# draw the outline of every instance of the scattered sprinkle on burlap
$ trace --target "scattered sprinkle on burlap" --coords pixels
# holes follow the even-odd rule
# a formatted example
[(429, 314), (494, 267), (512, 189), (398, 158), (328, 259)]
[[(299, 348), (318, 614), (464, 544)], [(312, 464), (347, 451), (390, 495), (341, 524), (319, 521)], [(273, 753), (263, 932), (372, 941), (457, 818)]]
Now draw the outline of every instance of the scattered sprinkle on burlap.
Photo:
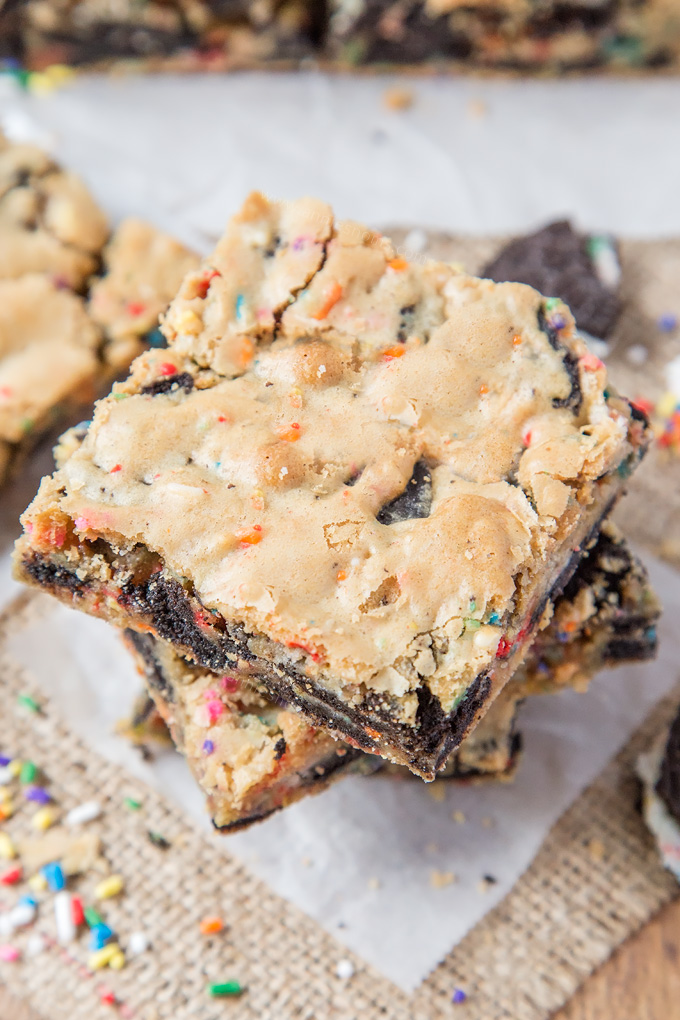
[[(63, 811), (95, 797), (105, 805), (102, 818), (92, 824), (101, 835), (104, 857), (101, 868), (124, 875), (125, 895), (106, 903), (106, 915), (123, 939), (136, 929), (147, 932), (153, 947), (118, 973), (100, 972), (93, 978), (81, 965), (87, 957), (85, 933), (68, 953), (54, 946), (35, 959), (0, 964), (0, 1019), (7, 1020), (111, 1020), (115, 1012), (100, 1002), (101, 987), (111, 988), (120, 1000), (119, 1015), (130, 1020), (304, 1020), (430, 1020), (449, 1017), (471, 1020), (544, 1020), (567, 1001), (586, 977), (678, 892), (678, 886), (661, 865), (637, 810), (638, 788), (633, 769), (637, 755), (672, 717), (680, 701), (680, 686), (655, 709), (627, 745), (554, 826), (533, 863), (508, 896), (448, 956), (411, 997), (403, 993), (221, 851), (160, 795), (83, 745), (46, 703), (39, 717), (16, 705), (18, 693), (38, 693), (31, 680), (3, 649), (3, 639), (36, 613), (50, 610), (43, 597), (23, 596), (0, 617), (0, 679), (4, 708), (0, 722), (0, 749), (37, 762), (47, 773), (50, 788)], [(665, 337), (654, 327), (680, 275), (680, 241), (623, 244), (624, 289), (629, 296), (625, 322), (613, 337), (610, 364), (615, 381), (632, 394), (656, 398), (664, 389), (663, 366), (678, 350), (678, 339)], [(618, 516), (628, 536), (680, 565), (680, 462), (671, 466), (654, 450), (635, 480)], [(478, 268), (497, 250), (498, 242), (429, 237), (429, 253)], [(246, 989), (240, 998), (213, 1001), (205, 991), (209, 982), (237, 979)], [(227, 931), (211, 940), (199, 935), (199, 920), (215, 913), (227, 919)], [(626, 356), (628, 346), (645, 342), (650, 357), (643, 367), (633, 368)], [(18, 839), (27, 833), (25, 809), (2, 827)], [(165, 852), (150, 844), (147, 829), (161, 833), (172, 844)], [(338, 961), (350, 960), (356, 972), (348, 981), (336, 977)], [(49, 908), (42, 908), (38, 928), (53, 936)], [(122, 803), (131, 794), (143, 802), (143, 811), (133, 814)], [(450, 1004), (457, 986), (469, 995), (464, 1006)]]

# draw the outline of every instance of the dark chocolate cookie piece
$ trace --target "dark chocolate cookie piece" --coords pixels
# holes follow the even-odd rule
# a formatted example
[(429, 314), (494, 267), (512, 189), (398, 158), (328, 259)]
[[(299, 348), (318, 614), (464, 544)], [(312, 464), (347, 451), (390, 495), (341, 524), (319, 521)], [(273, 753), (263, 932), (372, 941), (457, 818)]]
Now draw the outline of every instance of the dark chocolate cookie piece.
[(481, 275), (497, 282), (517, 282), (529, 284), (544, 294), (560, 298), (569, 305), (579, 328), (597, 337), (606, 338), (613, 328), (620, 310), (620, 301), (617, 293), (606, 287), (597, 276), (594, 264), (588, 251), (586, 238), (576, 233), (567, 220), (552, 223), (533, 234), (514, 239), (482, 270)]
[(680, 712), (676, 717), (671, 727), (656, 788), (657, 793), (675, 820), (680, 824)]

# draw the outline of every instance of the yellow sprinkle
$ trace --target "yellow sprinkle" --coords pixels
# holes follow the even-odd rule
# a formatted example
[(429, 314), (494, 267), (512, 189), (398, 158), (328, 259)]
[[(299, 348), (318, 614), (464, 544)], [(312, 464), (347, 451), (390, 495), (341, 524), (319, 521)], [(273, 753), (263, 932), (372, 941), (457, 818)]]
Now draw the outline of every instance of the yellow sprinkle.
[(28, 879), (28, 884), (32, 891), (37, 892), (43, 892), (47, 890), (48, 886), (46, 877), (41, 873), (37, 873)]
[(88, 960), (88, 967), (92, 970), (98, 970), (108, 965), (113, 959), (119, 955), (123, 955), (118, 944), (114, 942), (91, 954)]
[(5, 802), (11, 800), (12, 794), (8, 787), (3, 785), (4, 786), (0, 786), (0, 801)]
[(457, 810), (453, 812), (452, 817), (454, 821), (460, 824), (464, 824), (466, 821), (466, 817), (463, 811)]
[(588, 848), (589, 854), (592, 860), (597, 863), (602, 862), (605, 856), (605, 845), (600, 839), (594, 838), (589, 841)]
[(0, 832), (0, 858), (7, 860), (13, 859), (16, 855), (16, 851), (13, 843), (9, 835), (3, 832)]
[(56, 820), (56, 815), (53, 809), (46, 807), (40, 808), (33, 816), (31, 821), (34, 828), (44, 832), (52, 826)]
[(656, 406), (656, 413), (663, 418), (669, 417), (675, 410), (677, 402), (677, 398), (673, 392), (667, 392), (661, 397)]
[(52, 80), (48, 74), (41, 72), (34, 72), (29, 75), (28, 82), (28, 86), (30, 91), (40, 95), (48, 94), (55, 89), (56, 83)]
[(437, 889), (446, 887), (456, 881), (456, 875), (452, 872), (443, 872), (433, 868), (430, 873), (430, 886)]
[(203, 328), (203, 323), (199, 316), (191, 309), (184, 309), (178, 316), (174, 324), (178, 332), (191, 335), (199, 335)]
[(22, 767), (22, 762), (17, 759), (13, 759), (7, 767), (10, 774), (14, 777), (18, 777), (21, 771)]
[(55, 64), (47, 67), (44, 73), (55, 83), (58, 84), (72, 79), (75, 75), (75, 71), (71, 68), (62, 64)]
[(121, 950), (111, 957), (109, 963), (109, 967), (113, 970), (121, 970), (125, 966), (126, 960), (124, 953)]
[(120, 875), (116, 874), (110, 876), (102, 881), (95, 887), (94, 894), (96, 899), (105, 899), (113, 897), (120, 893), (123, 888), (123, 880)]

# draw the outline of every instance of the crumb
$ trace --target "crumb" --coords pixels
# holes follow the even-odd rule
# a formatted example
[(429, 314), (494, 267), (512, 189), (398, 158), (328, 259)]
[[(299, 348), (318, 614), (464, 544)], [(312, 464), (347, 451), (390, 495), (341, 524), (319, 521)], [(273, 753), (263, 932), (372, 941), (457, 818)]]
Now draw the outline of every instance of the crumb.
[(402, 111), (408, 109), (413, 105), (414, 99), (414, 94), (411, 89), (397, 86), (386, 89), (383, 95), (383, 103), (386, 108), (393, 111)]
[(380, 880), (376, 877), (370, 877), (367, 883), (369, 890), (376, 890), (380, 888)]
[(335, 970), (336, 976), (342, 980), (348, 980), (355, 974), (355, 969), (350, 960), (343, 959), (338, 962)]
[(455, 810), (452, 815), (452, 819), (459, 824), (464, 824), (466, 821), (466, 817), (463, 811), (459, 810)]
[(489, 890), (497, 881), (493, 876), (489, 875), (485, 875), (477, 884), (477, 890), (481, 895), (485, 895)]
[(456, 882), (457, 878), (453, 872), (443, 872), (433, 868), (430, 872), (429, 883), (432, 888), (436, 889), (443, 888)]
[(599, 863), (603, 861), (605, 854), (605, 845), (600, 839), (594, 838), (588, 842), (588, 852), (590, 857), (594, 862)]
[(469, 101), (467, 105), (467, 112), (469, 116), (475, 119), (480, 119), (486, 116), (488, 112), (488, 105), (482, 100), (477, 98)]
[(308, 857), (303, 857), (301, 860), (302, 865), (305, 867), (310, 867), (314, 864), (312, 858)]
[(407, 235), (404, 242), (404, 246), (407, 253), (412, 253), (419, 254), (423, 252), (427, 246), (427, 235), (421, 228), (413, 228)]
[(435, 781), (428, 785), (427, 789), (429, 794), (436, 802), (440, 803), (444, 801), (446, 794), (446, 789), (444, 784)]
[(439, 845), (433, 842), (427, 845), (426, 849), (427, 853), (436, 854), (439, 852)]
[(481, 823), (482, 827), (487, 828), (491, 828), (495, 826), (495, 821), (492, 817), (486, 816), (481, 819)]

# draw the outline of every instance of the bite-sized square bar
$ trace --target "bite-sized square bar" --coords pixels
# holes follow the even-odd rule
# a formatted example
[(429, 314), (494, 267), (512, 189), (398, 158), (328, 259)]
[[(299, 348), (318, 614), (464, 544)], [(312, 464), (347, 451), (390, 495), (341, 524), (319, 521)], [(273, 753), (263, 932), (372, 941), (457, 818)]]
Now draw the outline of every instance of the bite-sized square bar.
[(44, 152), (32, 144), (11, 144), (0, 133), (0, 279), (16, 279), (28, 273), (44, 273), (57, 285), (82, 290), (88, 277), (98, 268), (100, 251), (108, 236), (107, 220), (82, 182), (76, 175), (62, 169)]
[[(144, 677), (152, 700), (207, 798), (208, 808), (216, 826), (228, 832), (262, 818), (348, 772), (369, 771), (380, 766), (377, 756), (360, 755), (349, 745), (334, 741), (329, 734), (305, 724), (300, 716), (270, 700), (246, 662), (239, 664), (227, 678), (202, 670), (175, 653), (170, 645), (128, 630), (125, 637)], [(539, 634), (524, 663), (477, 726), (450, 757), (437, 780), (511, 779), (519, 760), (522, 740), (516, 728), (517, 709), (529, 693), (551, 693), (571, 685), (584, 690), (595, 671), (621, 661), (651, 658), (656, 649), (655, 623), (660, 609), (642, 566), (630, 553), (617, 530), (607, 522), (594, 548), (583, 559), (566, 592), (556, 601), (551, 623)], [(158, 737), (158, 716), (146, 706), (143, 723), (130, 727), (134, 739), (145, 733)], [(402, 766), (389, 766), (385, 772), (392, 775), (411, 776)]]
[(555, 72), (673, 66), (680, 60), (680, 16), (676, 5), (665, 0), (577, 0), (568, 4), (560, 0), (524, 3), (511, 0), (371, 0), (330, 0), (329, 51), (347, 64), (432, 64), (438, 67), (474, 68)]
[(175, 295), (186, 273), (198, 267), (199, 257), (171, 236), (138, 219), (130, 218), (121, 222), (103, 253), (104, 275), (92, 281), (87, 308), (93, 321), (103, 332), (107, 345), (109, 364), (124, 369), (149, 344), (154, 347), (165, 346), (165, 339), (158, 328), (159, 318)]
[(609, 387), (604, 367), (575, 335), (569, 309), (525, 286), (475, 279), (439, 262), (409, 263), (397, 256), (390, 241), (356, 223), (335, 223), (327, 205), (309, 199), (279, 204), (253, 194), (199, 272), (188, 275), (163, 324), (170, 348), (138, 357), (127, 381), (99, 404), (83, 446), (48, 480), (23, 518), (25, 531), (16, 548), (17, 576), (118, 625), (153, 632), (211, 671), (226, 672), (240, 659), (248, 660), (269, 692), (307, 714), (311, 722), (431, 779), (516, 670), (541, 623), (547, 604), (565, 585), (616, 499), (647, 444), (647, 420)]

